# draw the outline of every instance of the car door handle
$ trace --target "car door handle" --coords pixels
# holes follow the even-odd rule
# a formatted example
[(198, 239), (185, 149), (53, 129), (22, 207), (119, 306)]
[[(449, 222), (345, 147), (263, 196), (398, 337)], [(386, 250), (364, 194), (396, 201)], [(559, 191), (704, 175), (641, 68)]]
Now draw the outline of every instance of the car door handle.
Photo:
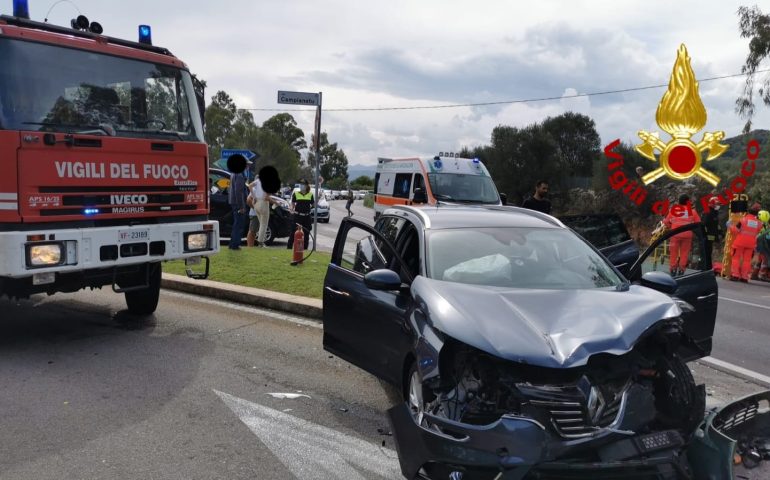
[(325, 287), (325, 291), (326, 290), (334, 294), (343, 296), (348, 297), (351, 295), (348, 292), (336, 290), (328, 286)]
[(698, 302), (699, 301), (703, 301), (712, 298), (716, 297), (718, 295), (715, 293), (697, 297)]

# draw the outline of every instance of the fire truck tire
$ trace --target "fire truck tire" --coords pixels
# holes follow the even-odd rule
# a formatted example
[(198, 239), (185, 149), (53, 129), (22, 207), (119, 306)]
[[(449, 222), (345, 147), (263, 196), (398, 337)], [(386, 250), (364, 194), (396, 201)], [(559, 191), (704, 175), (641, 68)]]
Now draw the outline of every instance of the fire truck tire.
[(131, 314), (138, 315), (151, 315), (156, 309), (158, 304), (161, 282), (161, 278), (162, 268), (160, 263), (147, 265), (151, 269), (149, 277), (149, 287), (146, 289), (125, 292), (125, 298), (128, 309)]

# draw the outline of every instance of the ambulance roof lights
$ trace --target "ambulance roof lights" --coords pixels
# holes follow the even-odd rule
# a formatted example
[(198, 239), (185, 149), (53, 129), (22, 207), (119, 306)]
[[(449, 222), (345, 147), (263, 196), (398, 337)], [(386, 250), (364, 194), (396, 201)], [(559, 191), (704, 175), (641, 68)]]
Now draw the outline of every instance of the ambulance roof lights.
[(152, 45), (152, 41), (151, 28), (149, 25), (139, 25), (138, 29), (139, 37), (139, 43), (150, 45)]
[(477, 158), (473, 158), (472, 162), (475, 164), (479, 164), (480, 162), (481, 161)]
[(29, 13), (28, 0), (13, 0), (13, 16), (19, 18), (30, 19)]

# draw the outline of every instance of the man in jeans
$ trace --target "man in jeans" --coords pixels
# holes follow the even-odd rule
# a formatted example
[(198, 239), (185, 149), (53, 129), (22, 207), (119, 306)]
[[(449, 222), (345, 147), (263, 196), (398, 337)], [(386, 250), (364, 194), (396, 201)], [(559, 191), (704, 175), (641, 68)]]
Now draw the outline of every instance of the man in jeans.
[(246, 222), (246, 213), (247, 209), (246, 200), (246, 180), (243, 172), (246, 167), (246, 158), (240, 155), (232, 155), (228, 160), (228, 169), (232, 172), (228, 195), (228, 200), (232, 210), (232, 226), (229, 245), (229, 250), (240, 250), (241, 239)]

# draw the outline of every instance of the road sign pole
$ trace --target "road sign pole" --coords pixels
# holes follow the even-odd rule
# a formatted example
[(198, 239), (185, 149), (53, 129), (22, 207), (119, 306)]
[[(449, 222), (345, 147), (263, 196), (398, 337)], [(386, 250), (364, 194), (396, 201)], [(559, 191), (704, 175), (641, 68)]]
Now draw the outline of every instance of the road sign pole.
[(318, 233), (317, 226), (317, 218), (319, 199), (319, 175), (321, 158), (320, 153), (321, 118), (322, 104), (322, 92), (318, 92), (318, 102), (315, 123), (315, 146), (314, 144), (316, 158), (315, 173), (315, 189), (314, 200), (315, 204), (314, 213), (313, 226), (314, 238), (312, 251), (316, 251), (317, 237)]

